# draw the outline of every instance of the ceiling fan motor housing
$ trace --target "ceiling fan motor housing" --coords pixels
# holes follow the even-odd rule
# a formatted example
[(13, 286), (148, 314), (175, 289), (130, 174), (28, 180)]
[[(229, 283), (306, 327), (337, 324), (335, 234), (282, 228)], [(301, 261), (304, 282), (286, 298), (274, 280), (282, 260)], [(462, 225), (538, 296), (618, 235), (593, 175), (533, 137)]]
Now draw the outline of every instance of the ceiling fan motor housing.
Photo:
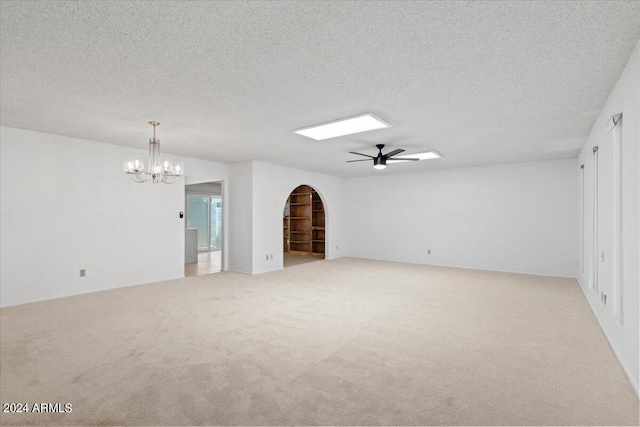
[(374, 166), (386, 166), (386, 162), (387, 158), (381, 154), (379, 154), (374, 160)]
[(377, 144), (376, 146), (379, 150), (379, 152), (376, 158), (374, 158), (374, 168), (379, 169), (384, 169), (386, 166), (386, 162), (387, 158), (382, 152), (383, 147), (384, 149), (384, 144)]

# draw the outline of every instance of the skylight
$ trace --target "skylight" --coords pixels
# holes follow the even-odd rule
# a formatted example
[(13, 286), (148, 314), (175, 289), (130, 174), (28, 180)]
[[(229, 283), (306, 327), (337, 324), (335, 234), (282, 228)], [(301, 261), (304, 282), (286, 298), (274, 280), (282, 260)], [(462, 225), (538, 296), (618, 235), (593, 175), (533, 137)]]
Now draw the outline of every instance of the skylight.
[(391, 127), (391, 125), (371, 113), (363, 114), (307, 127), (292, 131), (318, 141), (367, 131)]

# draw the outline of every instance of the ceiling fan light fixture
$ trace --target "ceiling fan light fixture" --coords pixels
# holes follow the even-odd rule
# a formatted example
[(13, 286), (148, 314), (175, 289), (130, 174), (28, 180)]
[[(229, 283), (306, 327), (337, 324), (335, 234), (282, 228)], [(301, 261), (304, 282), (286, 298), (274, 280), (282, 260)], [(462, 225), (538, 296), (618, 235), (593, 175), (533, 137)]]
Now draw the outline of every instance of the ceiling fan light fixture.
[(293, 132), (318, 141), (367, 131), (392, 127), (390, 124), (371, 113), (365, 113), (359, 115), (335, 120), (295, 130)]
[(386, 163), (386, 159), (380, 156), (374, 159), (374, 168), (378, 170), (381, 170), (386, 168), (387, 167)]
[(418, 161), (428, 159), (434, 159), (443, 157), (439, 152), (433, 151), (397, 156), (406, 150), (398, 148), (383, 154), (382, 151), (386, 144), (376, 144), (376, 147), (379, 151), (377, 156), (351, 151), (348, 153), (368, 158), (368, 159), (347, 160), (348, 163), (355, 162), (369, 161), (369, 159), (373, 159), (374, 169), (381, 170), (386, 168), (388, 162), (394, 163)]

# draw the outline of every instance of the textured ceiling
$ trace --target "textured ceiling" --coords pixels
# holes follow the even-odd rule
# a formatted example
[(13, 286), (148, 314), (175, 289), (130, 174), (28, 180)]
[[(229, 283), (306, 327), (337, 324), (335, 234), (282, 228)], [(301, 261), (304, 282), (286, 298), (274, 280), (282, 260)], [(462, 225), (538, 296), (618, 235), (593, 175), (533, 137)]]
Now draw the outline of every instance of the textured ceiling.
[[(146, 149), (151, 130), (147, 120), (160, 120), (159, 136), (164, 152), (227, 163), (253, 159), (341, 176), (355, 176), (437, 168), (573, 157), (588, 134), (640, 36), (640, 2), (377, 2), (351, 1), (126, 2), (92, 1), (73, 2), (1, 1), (1, 124), (8, 126)], [(297, 128), (371, 110), (393, 124), (394, 128), (316, 142), (290, 132)], [(409, 152), (437, 150), (447, 156), (442, 160), (395, 164), (380, 173), (367, 162), (345, 164), (351, 150), (374, 154), (376, 143), (388, 143), (388, 149), (405, 148)]]

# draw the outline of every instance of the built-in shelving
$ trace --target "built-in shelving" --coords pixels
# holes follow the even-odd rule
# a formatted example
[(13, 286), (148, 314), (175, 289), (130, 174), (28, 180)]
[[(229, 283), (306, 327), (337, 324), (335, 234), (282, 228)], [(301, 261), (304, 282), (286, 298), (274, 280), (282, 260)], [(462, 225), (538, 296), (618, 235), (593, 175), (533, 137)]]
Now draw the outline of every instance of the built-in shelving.
[(317, 192), (310, 186), (303, 185), (298, 187), (290, 194), (285, 207), (283, 218), (283, 239), (284, 251), (296, 254), (309, 254), (325, 258), (325, 213), (323, 204)]

